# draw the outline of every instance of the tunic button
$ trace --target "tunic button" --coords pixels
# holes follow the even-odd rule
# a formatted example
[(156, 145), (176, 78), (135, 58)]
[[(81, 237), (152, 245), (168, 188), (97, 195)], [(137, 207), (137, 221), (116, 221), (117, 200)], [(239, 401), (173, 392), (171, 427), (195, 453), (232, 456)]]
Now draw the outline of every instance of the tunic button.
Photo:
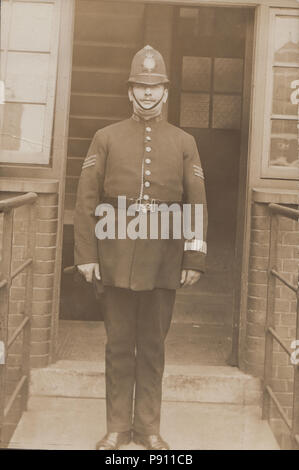
[(146, 131), (149, 132), (151, 132), (152, 128), (151, 130), (151, 127), (146, 127)]
[(148, 200), (149, 198), (149, 196), (147, 195), (145, 195), (143, 196), (144, 200)]
[(146, 170), (145, 173), (147, 176), (151, 175), (151, 171), (150, 170)]
[(150, 136), (146, 136), (146, 141), (151, 141), (151, 137)]
[(150, 187), (150, 182), (146, 181), (145, 183), (145, 187)]
[(148, 164), (150, 164), (151, 163), (151, 159), (147, 158), (146, 160), (145, 158), (145, 163)]
[(146, 149), (146, 152), (151, 152), (152, 148), (151, 150), (151, 147), (146, 147), (145, 151)]

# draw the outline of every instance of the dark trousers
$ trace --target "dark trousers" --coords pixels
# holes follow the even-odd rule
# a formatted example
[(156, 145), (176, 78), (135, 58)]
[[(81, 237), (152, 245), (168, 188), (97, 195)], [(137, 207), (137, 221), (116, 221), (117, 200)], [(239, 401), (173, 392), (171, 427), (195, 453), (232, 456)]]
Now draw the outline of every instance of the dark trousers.
[[(104, 298), (104, 322), (107, 335), (106, 354), (106, 404), (107, 432), (120, 432), (132, 429), (142, 434), (159, 434), (162, 391), (162, 379), (164, 368), (164, 343), (171, 321), (176, 291), (168, 289), (155, 289), (151, 291), (136, 291), (113, 287), (105, 287)], [(134, 393), (135, 386), (135, 399), (133, 403)]]

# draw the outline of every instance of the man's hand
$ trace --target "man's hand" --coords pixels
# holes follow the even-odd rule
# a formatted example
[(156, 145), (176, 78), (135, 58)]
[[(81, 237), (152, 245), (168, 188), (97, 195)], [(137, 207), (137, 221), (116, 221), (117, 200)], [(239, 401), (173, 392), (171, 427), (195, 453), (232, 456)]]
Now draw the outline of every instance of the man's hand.
[(100, 280), (101, 279), (100, 272), (99, 264), (97, 263), (89, 263), (87, 264), (77, 265), (78, 270), (84, 277), (87, 282), (92, 282), (93, 276), (94, 273), (96, 279)]
[(191, 286), (197, 282), (200, 278), (201, 276), (201, 272), (196, 271), (192, 270), (182, 270), (181, 275), (181, 287), (184, 287)]

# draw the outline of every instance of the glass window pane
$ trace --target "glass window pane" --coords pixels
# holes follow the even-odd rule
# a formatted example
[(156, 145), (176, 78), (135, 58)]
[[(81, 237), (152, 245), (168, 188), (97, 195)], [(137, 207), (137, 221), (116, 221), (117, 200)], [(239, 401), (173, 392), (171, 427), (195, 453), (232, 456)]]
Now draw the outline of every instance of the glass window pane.
[(217, 58), (215, 60), (215, 66), (214, 89), (217, 92), (242, 92), (243, 76), (243, 59)]
[(271, 128), (271, 139), (270, 158), (270, 162), (271, 166), (299, 167), (298, 152), (298, 138), (297, 121), (283, 120), (273, 120)]
[(5, 103), (4, 108), (3, 133), (2, 144), (2, 150), (16, 150), (22, 152), (43, 152), (43, 137), (44, 129), (45, 109), (45, 105), (40, 105), (16, 103)]
[(273, 99), (273, 103), (272, 114), (297, 115), (298, 111), (298, 106), (295, 102), (292, 105), (291, 96), (295, 89), (291, 87), (292, 82), (299, 79), (299, 68), (275, 67), (274, 70), (274, 76)]
[(241, 109), (241, 96), (218, 95), (214, 95), (213, 108), (213, 128), (226, 129), (240, 129)]
[(13, 2), (12, 23), (11, 22), (9, 41), (9, 48), (16, 50), (38, 51), (49, 52), (51, 47), (51, 40), (52, 16), (54, 9), (54, 4), (40, 4), (33, 2)]
[(182, 93), (181, 98), (180, 126), (182, 127), (209, 128), (209, 106), (210, 98), (208, 94)]
[(275, 51), (274, 58), (276, 62), (295, 63), (299, 64), (299, 17), (283, 16), (276, 16), (275, 33)]
[(47, 99), (47, 95), (50, 55), (46, 54), (14, 52), (9, 51), (7, 58), (6, 83), (6, 99), (10, 101), (24, 101), (31, 102), (46, 103)]
[(211, 58), (194, 57), (188, 56), (183, 57), (182, 86), (183, 91), (210, 91), (211, 73)]

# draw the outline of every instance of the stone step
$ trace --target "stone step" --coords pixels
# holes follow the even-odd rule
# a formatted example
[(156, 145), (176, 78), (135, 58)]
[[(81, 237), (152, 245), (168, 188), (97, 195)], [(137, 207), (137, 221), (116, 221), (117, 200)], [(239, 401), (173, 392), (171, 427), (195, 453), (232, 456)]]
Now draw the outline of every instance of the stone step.
[[(169, 443), (173, 450), (275, 450), (279, 449), (267, 422), (261, 420), (261, 411), (259, 407), (227, 404), (213, 404), (165, 402), (162, 404), (161, 423), (161, 434)], [(31, 397), (28, 406), (28, 410), (24, 413), (8, 447), (12, 448), (33, 449), (66, 450), (94, 449), (97, 441), (104, 435), (106, 419), (105, 412), (105, 399), (88, 399), (48, 397)], [(121, 450), (143, 450), (132, 443)]]
[[(168, 365), (165, 369), (163, 384), (163, 399), (168, 401), (210, 403), (221, 403), (247, 405), (259, 405), (261, 400), (261, 385), (260, 380), (244, 373), (234, 367), (226, 366)], [(90, 398), (105, 398), (105, 379), (104, 362), (60, 360), (45, 368), (31, 370), (30, 393), (32, 395)]]
[[(181, 322), (177, 322), (173, 321), (166, 339), (166, 365), (180, 366), (211, 365), (219, 365), (223, 366), (230, 365), (228, 361), (231, 353), (232, 344), (231, 335), (231, 326), (215, 325), (203, 325), (195, 323)], [(106, 338), (106, 333), (103, 321), (60, 320), (59, 325), (59, 334), (56, 360), (87, 361), (98, 363), (104, 363)]]

